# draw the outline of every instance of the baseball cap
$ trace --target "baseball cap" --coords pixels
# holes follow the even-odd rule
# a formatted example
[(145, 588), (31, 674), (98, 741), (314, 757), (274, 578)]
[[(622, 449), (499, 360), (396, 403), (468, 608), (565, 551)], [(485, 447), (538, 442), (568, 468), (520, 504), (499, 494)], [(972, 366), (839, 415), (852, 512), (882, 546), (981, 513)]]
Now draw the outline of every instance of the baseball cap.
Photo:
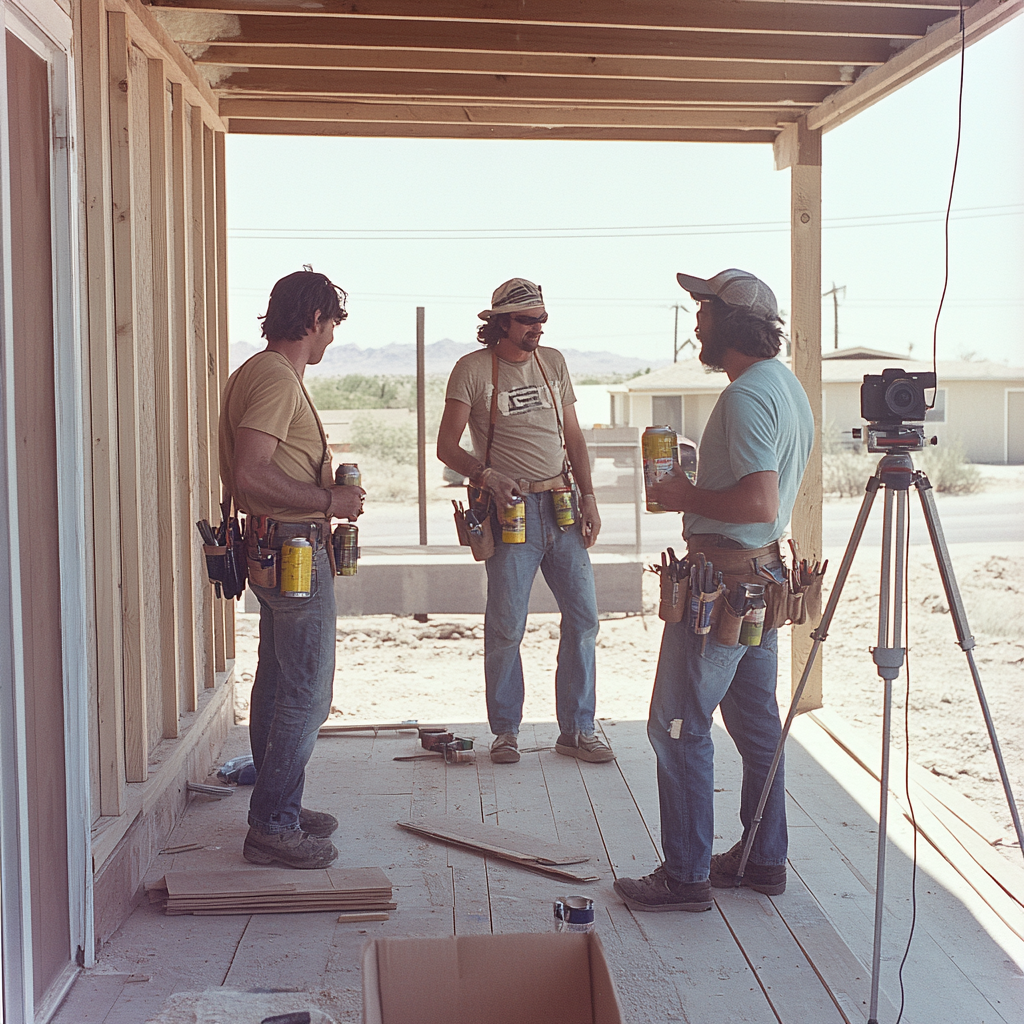
[(492, 294), (491, 308), (480, 312), (478, 315), (481, 320), (487, 320), (502, 313), (511, 313), (526, 309), (544, 306), (541, 287), (525, 279), (513, 278), (500, 285)]
[(766, 284), (751, 273), (733, 268), (725, 270), (706, 280), (680, 273), (676, 274), (679, 285), (697, 299), (717, 297), (730, 306), (747, 310), (756, 315), (772, 320), (779, 320), (776, 296)]

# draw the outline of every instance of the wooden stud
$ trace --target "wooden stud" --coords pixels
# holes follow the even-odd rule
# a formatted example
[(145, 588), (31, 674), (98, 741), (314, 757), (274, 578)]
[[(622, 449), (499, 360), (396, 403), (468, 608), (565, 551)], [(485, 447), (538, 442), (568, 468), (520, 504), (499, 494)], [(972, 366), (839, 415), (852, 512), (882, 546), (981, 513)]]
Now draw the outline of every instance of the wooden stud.
[(181, 703), (186, 711), (196, 711), (198, 700), (197, 688), (195, 620), (196, 587), (206, 587), (202, 559), (193, 524), (196, 519), (191, 500), (195, 470), (192, 455), (195, 435), (190, 429), (189, 407), (193, 383), (192, 363), (188, 351), (188, 301), (189, 295), (188, 250), (189, 233), (186, 212), (187, 147), (190, 137), (187, 132), (184, 92), (180, 83), (171, 83), (171, 183), (172, 233), (171, 276), (173, 283), (171, 311), (171, 353), (168, 389), (170, 394), (175, 456), (172, 465), (174, 484), (172, 495), (177, 563), (174, 575), (178, 616), (179, 668)]
[(179, 475), (176, 471), (177, 455), (172, 423), (170, 289), (171, 262), (169, 258), (168, 191), (168, 93), (163, 60), (149, 58), (149, 102), (151, 213), (153, 279), (152, 324), (154, 348), (154, 399), (156, 423), (157, 498), (156, 510), (157, 526), (156, 551), (160, 605), (160, 647), (159, 658), (163, 739), (176, 738), (178, 734), (179, 708), (179, 616), (176, 599), (175, 577), (180, 556), (174, 522), (176, 508), (173, 495)]
[(130, 102), (129, 45), (124, 14), (108, 13), (108, 75), (110, 114), (111, 184), (113, 228), (114, 304), (117, 378), (118, 438), (122, 566), (121, 587), (123, 632), (125, 724), (125, 777), (128, 782), (145, 782), (148, 776), (148, 757), (146, 670), (146, 635), (143, 627), (142, 512), (140, 505), (138, 374), (135, 349), (133, 199)]
[[(790, 328), (793, 370), (806, 391), (814, 418), (815, 441), (793, 510), (791, 528), (802, 557), (813, 562), (822, 558), (821, 366), (821, 132), (810, 130), (802, 119), (794, 126), (776, 151), (777, 161), (789, 161), (791, 173), (791, 273), (792, 307)], [(799, 683), (812, 643), (810, 634), (817, 622), (792, 627), (791, 669), (793, 689)], [(798, 707), (801, 712), (822, 707), (822, 668), (824, 651), (819, 651)]]
[[(208, 405), (207, 416), (210, 504), (211, 509), (219, 509), (221, 490), (219, 476), (218, 433), (220, 389), (218, 359), (219, 345), (216, 215), (213, 133), (211, 128), (204, 123), (202, 133), (203, 159), (203, 174), (201, 199), (203, 208), (206, 317), (206, 359), (208, 376), (206, 392)], [(214, 601), (214, 665), (217, 672), (226, 671), (224, 625), (225, 601)]]
[[(218, 406), (221, 401), (230, 370), (228, 323), (227, 213), (225, 135), (224, 131), (214, 131), (214, 157), (216, 224), (216, 259), (219, 387)], [(224, 603), (224, 650), (226, 659), (233, 660), (235, 656), (235, 601), (231, 600)], [(218, 409), (215, 438), (219, 464), (219, 407)]]
[(90, 386), (89, 409), (92, 457), (92, 528), (93, 548), (90, 569), (94, 589), (95, 691), (98, 737), (98, 812), (102, 815), (120, 815), (125, 807), (124, 768), (124, 716), (122, 626), (118, 581), (121, 571), (117, 437), (116, 356), (112, 326), (114, 305), (112, 219), (110, 186), (109, 103), (107, 78), (107, 16), (101, 0), (84, 0), (79, 6), (81, 33), (81, 144), (84, 150), (83, 201), (87, 271), (82, 276), (87, 291)]
[[(189, 195), (191, 224), (192, 332), (192, 354), (195, 361), (192, 402), (196, 417), (197, 459), (198, 472), (196, 492), (200, 506), (196, 518), (204, 517), (219, 522), (217, 504), (211, 502), (211, 488), (210, 471), (211, 463), (208, 389), (209, 375), (207, 343), (206, 258), (204, 180), (203, 114), (199, 107), (193, 107), (191, 122), (191, 173)], [(203, 638), (204, 660), (202, 677), (205, 689), (215, 686), (214, 624), (214, 600), (212, 588), (207, 584), (203, 589)]]

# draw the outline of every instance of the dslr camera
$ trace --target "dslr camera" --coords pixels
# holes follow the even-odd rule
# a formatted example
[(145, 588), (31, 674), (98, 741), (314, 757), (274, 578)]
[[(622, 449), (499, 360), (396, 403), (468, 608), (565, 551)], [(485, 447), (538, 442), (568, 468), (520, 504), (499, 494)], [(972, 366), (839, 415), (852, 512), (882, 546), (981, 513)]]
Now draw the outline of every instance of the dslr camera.
[(901, 423), (905, 421), (923, 421), (928, 407), (924, 391), (936, 387), (936, 375), (932, 372), (909, 373), (900, 368), (885, 368), (880, 375), (864, 375), (861, 390), (861, 417), (871, 423)]

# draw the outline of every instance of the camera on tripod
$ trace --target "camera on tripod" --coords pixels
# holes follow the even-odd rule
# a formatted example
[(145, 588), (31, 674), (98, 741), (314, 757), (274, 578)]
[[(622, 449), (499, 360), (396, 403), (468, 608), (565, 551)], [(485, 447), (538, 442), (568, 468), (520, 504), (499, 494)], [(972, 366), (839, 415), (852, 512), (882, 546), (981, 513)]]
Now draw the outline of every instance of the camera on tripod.
[[(886, 452), (895, 449), (910, 451), (923, 449), (926, 442), (923, 423), (905, 421), (923, 421), (929, 407), (924, 392), (936, 387), (936, 375), (932, 372), (908, 372), (900, 368), (887, 368), (877, 375), (868, 374), (863, 377), (861, 389), (861, 415), (868, 423), (868, 452)], [(862, 428), (853, 428), (853, 438), (862, 438)], [(933, 437), (928, 443), (935, 444), (938, 439)]]

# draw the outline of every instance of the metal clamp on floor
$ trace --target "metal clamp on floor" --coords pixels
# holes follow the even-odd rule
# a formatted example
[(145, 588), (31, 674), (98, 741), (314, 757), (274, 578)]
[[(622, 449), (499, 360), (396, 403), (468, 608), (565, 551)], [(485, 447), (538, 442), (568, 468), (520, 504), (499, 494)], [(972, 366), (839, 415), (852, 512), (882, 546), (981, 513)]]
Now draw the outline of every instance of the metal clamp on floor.
[(394, 761), (408, 761), (426, 758), (436, 754), (442, 755), (446, 763), (454, 764), (475, 762), (474, 739), (458, 737), (446, 729), (434, 727), (418, 728), (421, 746), (430, 753), (403, 757), (395, 757)]

